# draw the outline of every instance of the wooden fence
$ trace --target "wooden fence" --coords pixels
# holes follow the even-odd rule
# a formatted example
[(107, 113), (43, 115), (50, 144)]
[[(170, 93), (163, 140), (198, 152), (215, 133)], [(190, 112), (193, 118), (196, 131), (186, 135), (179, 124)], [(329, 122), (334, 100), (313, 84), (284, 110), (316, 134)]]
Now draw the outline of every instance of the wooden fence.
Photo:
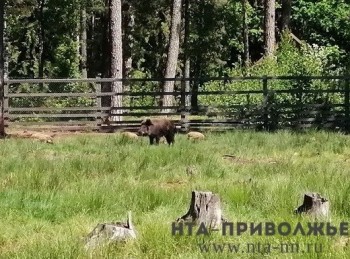
[[(5, 80), (4, 95), (4, 115), (7, 127), (14, 127), (55, 128), (65, 130), (93, 129), (120, 130), (136, 130), (144, 117), (163, 116), (169, 117), (176, 122), (178, 127), (185, 132), (189, 130), (228, 130), (238, 128), (252, 128), (264, 130), (273, 130), (283, 128), (299, 129), (312, 127), (348, 131), (350, 112), (349, 100), (350, 94), (349, 88), (350, 76), (282, 76), (276, 77), (264, 76), (262, 77), (233, 77), (146, 79), (13, 79)], [(109, 99), (115, 95), (123, 95), (124, 103), (122, 107), (115, 107), (105, 106), (103, 99)], [(104, 91), (113, 81), (122, 81), (126, 89), (123, 93)], [(160, 91), (162, 83), (169, 80), (175, 82), (175, 90), (171, 92)], [(160, 103), (164, 95), (171, 95), (174, 99), (174, 105), (169, 107), (163, 107)], [(121, 121), (113, 122), (106, 120), (116, 110), (121, 110)], [(185, 81), (190, 81), (192, 91), (185, 91)]]

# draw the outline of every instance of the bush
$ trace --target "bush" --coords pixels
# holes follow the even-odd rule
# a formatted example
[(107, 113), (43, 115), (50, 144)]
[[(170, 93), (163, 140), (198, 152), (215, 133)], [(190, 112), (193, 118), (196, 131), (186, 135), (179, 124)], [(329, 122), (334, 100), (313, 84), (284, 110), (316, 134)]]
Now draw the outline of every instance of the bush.
[[(335, 65), (342, 56), (341, 51), (336, 47), (320, 47), (316, 45), (311, 46), (304, 44), (298, 47), (286, 33), (283, 37), (275, 56), (262, 59), (261, 61), (246, 69), (238, 68), (227, 72), (230, 77), (253, 76), (308, 76), (337, 75), (344, 72)], [(316, 90), (335, 89), (341, 86), (337, 80), (322, 80), (298, 79), (296, 80), (268, 80), (268, 90), (286, 90), (290, 89), (297, 90), (295, 94), (283, 93), (274, 94), (273, 101), (274, 105), (291, 105), (295, 107), (294, 112), (300, 114), (303, 104), (326, 103), (343, 103), (343, 94), (311, 93), (301, 93), (305, 90)], [(199, 103), (201, 106), (214, 107), (222, 107), (218, 109), (224, 111), (235, 112), (235, 116), (241, 117), (252, 113), (254, 110), (261, 109), (266, 101), (261, 93), (257, 94), (217, 95), (199, 95)], [(233, 91), (242, 91), (263, 90), (263, 84), (262, 80), (245, 80), (225, 83), (219, 82), (209, 82), (204, 84), (202, 90), (207, 91), (218, 91), (222, 90)], [(239, 110), (228, 107), (235, 105), (241, 105), (244, 107)]]

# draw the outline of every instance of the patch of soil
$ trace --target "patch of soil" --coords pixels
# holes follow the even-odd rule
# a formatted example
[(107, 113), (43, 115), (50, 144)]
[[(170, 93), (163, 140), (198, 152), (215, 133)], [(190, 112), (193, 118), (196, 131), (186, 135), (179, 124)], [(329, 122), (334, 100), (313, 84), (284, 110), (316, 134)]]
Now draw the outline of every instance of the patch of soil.
[(65, 138), (69, 137), (84, 136), (94, 137), (95, 136), (106, 136), (111, 135), (111, 133), (107, 133), (93, 132), (56, 132), (55, 134), (55, 138)]
[(37, 140), (48, 143), (52, 144), (53, 143), (52, 139), (54, 136), (54, 134), (46, 134), (42, 132), (28, 131), (19, 131), (15, 132), (9, 133), (8, 132), (7, 137), (12, 138), (28, 138)]
[(54, 131), (45, 130), (41, 131), (41, 130), (36, 131), (18, 130), (12, 130), (7, 132), (8, 137), (16, 138), (35, 138), (31, 135), (37, 136), (36, 135), (46, 136), (44, 135), (49, 136), (56, 139), (58, 138), (62, 138), (80, 136), (92, 136), (90, 137), (99, 136), (107, 136), (112, 134), (114, 133), (108, 133), (89, 131), (60, 131), (52, 130)]

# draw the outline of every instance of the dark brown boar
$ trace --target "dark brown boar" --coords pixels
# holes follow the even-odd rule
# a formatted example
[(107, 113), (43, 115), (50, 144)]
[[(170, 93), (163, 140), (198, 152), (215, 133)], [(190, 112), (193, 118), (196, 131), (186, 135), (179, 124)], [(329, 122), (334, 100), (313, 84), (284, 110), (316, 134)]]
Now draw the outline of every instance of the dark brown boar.
[(169, 120), (164, 118), (156, 119), (149, 119), (149, 118), (142, 121), (140, 129), (138, 130), (138, 134), (142, 136), (149, 136), (151, 146), (152, 144), (153, 146), (155, 140), (156, 145), (158, 145), (161, 137), (165, 137), (166, 140), (169, 145), (174, 144), (175, 140), (176, 127), (174, 123), (173, 122)]

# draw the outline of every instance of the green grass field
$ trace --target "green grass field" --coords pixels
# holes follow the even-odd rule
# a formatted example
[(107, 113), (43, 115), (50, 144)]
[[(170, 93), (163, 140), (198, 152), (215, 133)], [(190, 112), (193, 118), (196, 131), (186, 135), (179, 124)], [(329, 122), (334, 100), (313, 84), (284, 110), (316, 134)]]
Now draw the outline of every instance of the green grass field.
[[(346, 245), (347, 239), (338, 236), (260, 236), (245, 234), (241, 236), (222, 236), (220, 232), (207, 236), (171, 236), (171, 223), (188, 211), (192, 190), (211, 191), (220, 195), (224, 217), (233, 222), (288, 222), (293, 225), (299, 221), (308, 222), (308, 218), (293, 215), (293, 209), (302, 204), (303, 194), (310, 191), (318, 192), (328, 198), (331, 204), (331, 224), (336, 225), (343, 221), (348, 222), (350, 215), (350, 137), (334, 133), (317, 132), (297, 134), (284, 131), (272, 134), (247, 131), (238, 131), (230, 133), (209, 134), (205, 141), (194, 143), (187, 140), (184, 135), (177, 135), (175, 146), (170, 148), (166, 145), (149, 146), (147, 137), (135, 142), (116, 135), (83, 135), (58, 138), (53, 145), (43, 143), (28, 139), (7, 139), (0, 142), (0, 258), (237, 258), (262, 258), (262, 254), (243, 253), (235, 254), (226, 250), (222, 253), (202, 252), (197, 243), (214, 244), (231, 244), (264, 243), (277, 243), (322, 244), (322, 253), (283, 253), (273, 252), (267, 256), (271, 258), (350, 258), (350, 250)], [(89, 252), (85, 250), (83, 238), (99, 223), (126, 219), (128, 209), (132, 211), (134, 225), (138, 233), (137, 240), (103, 247)], [(221, 158), (225, 154), (235, 155), (241, 159), (230, 160)], [(188, 166), (194, 168), (195, 174), (190, 176), (185, 173)]]

